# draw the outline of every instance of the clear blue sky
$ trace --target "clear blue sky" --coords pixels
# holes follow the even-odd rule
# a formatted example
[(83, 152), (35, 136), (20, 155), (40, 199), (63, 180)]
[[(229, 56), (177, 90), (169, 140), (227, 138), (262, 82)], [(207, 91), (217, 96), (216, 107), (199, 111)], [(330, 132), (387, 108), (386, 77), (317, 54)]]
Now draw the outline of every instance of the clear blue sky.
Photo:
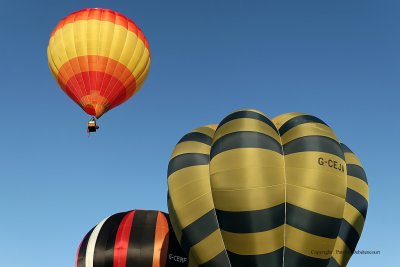
[[(251, 1), (152, 1), (3, 1), (1, 2), (0, 31), (1, 120), (0, 129), (0, 265), (10, 267), (73, 267), (76, 250), (84, 234), (104, 217), (117, 212), (137, 208), (166, 210), (166, 173), (169, 157), (174, 145), (185, 132), (202, 125), (219, 122), (225, 115), (239, 108), (258, 108), (271, 117), (291, 111), (302, 111), (318, 116), (331, 126), (342, 141), (358, 154), (365, 166), (370, 186), (370, 204), (365, 229), (357, 249), (382, 251), (379, 256), (354, 255), (348, 266), (361, 267), (396, 266), (398, 258), (400, 186), (399, 173), (399, 152), (400, 22), (400, 1)], [(71, 12), (86, 7), (107, 7), (123, 13), (134, 20), (143, 30), (149, 41), (152, 54), (152, 66), (147, 80), (139, 93), (126, 103), (103, 116), (100, 121), (101, 128), (99, 133), (87, 139), (85, 125), (89, 117), (59, 89), (48, 68), (46, 51), (50, 33), (59, 20)]]

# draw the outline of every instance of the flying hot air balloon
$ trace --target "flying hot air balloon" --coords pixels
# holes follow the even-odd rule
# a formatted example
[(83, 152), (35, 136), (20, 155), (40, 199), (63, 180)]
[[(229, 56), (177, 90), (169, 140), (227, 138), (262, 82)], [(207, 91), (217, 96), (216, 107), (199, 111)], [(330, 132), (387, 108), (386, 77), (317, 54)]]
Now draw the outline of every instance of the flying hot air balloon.
[(118, 213), (104, 219), (88, 232), (79, 246), (75, 263), (75, 267), (183, 267), (188, 266), (187, 256), (182, 251), (171, 229), (169, 221), (168, 214), (159, 211), (149, 210), (134, 210), (126, 212)]
[(363, 229), (368, 205), (368, 184), (361, 162), (349, 148), (340, 142), (330, 127), (317, 117), (301, 113), (286, 113), (271, 120), (258, 110), (240, 110), (229, 115), (218, 125), (210, 125), (198, 128), (183, 136), (173, 151), (168, 168), (168, 209), (177, 238), (193, 266), (238, 267), (242, 266), (257, 267), (265, 266), (276, 267), (323, 267), (346, 266), (355, 249)]
[(134, 22), (122, 14), (108, 9), (94, 8), (89, 8), (72, 13), (60, 21), (52, 33), (49, 42), (47, 51), (48, 57), (48, 63), (52, 74), (63, 91), (88, 114), (94, 117), (88, 125), (88, 131), (94, 131), (98, 128), (94, 118), (100, 118), (104, 113), (128, 100), (139, 90), (147, 76), (150, 64), (150, 52), (148, 42), (143, 33)]

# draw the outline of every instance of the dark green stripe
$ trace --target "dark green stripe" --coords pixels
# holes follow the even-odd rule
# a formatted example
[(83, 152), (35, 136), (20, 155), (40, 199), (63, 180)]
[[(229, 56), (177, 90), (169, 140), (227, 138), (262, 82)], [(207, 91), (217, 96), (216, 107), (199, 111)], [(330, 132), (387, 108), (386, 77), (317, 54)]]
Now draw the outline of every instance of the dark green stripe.
[(323, 237), (330, 238), (336, 238), (339, 232), (342, 220), (340, 219), (324, 215), (311, 211), (298, 207), (287, 202), (286, 211), (286, 223), (298, 229), (311, 234)]
[(284, 154), (287, 155), (294, 153), (312, 151), (329, 153), (338, 156), (344, 160), (345, 158), (343, 152), (340, 147), (339, 143), (333, 139), (323, 136), (305, 136), (293, 140), (289, 142), (283, 146)]
[(237, 211), (239, 212), (228, 211), (216, 210), (219, 226), (222, 230), (234, 233), (253, 233), (271, 230), (275, 228), (284, 224), (285, 210), (285, 203), (266, 209), (250, 211)]
[(132, 226), (128, 248), (127, 258), (126, 262), (126, 266), (144, 267), (148, 267), (152, 266), (154, 253), (154, 248), (155, 234), (157, 222), (158, 211), (146, 210), (136, 210), (133, 219)]
[[(325, 267), (327, 266), (330, 259), (323, 259), (306, 256), (287, 247), (286, 246), (284, 256), (285, 260), (284, 265), (286, 267)], [(318, 253), (321, 251), (314, 251), (314, 253)], [(318, 248), (315, 249), (318, 250)]]
[(230, 114), (221, 121), (218, 127), (219, 128), (223, 125), (233, 120), (238, 119), (246, 118), (259, 120), (260, 121), (270, 126), (274, 131), (278, 133), (278, 131), (276, 127), (272, 121), (266, 117), (259, 113), (253, 111), (247, 110), (243, 110), (245, 111), (237, 111)]
[(228, 257), (227, 252), (224, 250), (216, 256), (207, 262), (197, 265), (200, 267), (231, 267)]
[(192, 223), (184, 228), (182, 231), (181, 244), (184, 249), (190, 248), (199, 242), (204, 239), (216, 230), (218, 229), (218, 223), (214, 208), (208, 212)]
[(113, 266), (114, 256), (114, 251), (115, 241), (118, 229), (120, 224), (127, 212), (119, 213), (113, 215), (106, 220), (100, 230), (98, 236), (96, 240), (94, 251), (93, 266), (100, 267), (104, 267)]
[(185, 153), (187, 154), (182, 154), (177, 156), (170, 160), (168, 167), (168, 177), (173, 173), (181, 169), (193, 166), (204, 165), (208, 165), (209, 163), (209, 155), (205, 154), (195, 153)]
[(333, 257), (331, 257), (329, 263), (327, 267), (341, 267)]
[(301, 124), (308, 123), (319, 123), (328, 126), (327, 124), (318, 118), (310, 115), (301, 115), (291, 119), (286, 122), (279, 128), (279, 132), (282, 137), (286, 132), (295, 127)]
[(360, 194), (353, 190), (349, 188), (347, 188), (346, 198), (346, 202), (347, 202), (357, 209), (364, 218), (365, 220), (366, 216), (368, 207), (368, 201)]
[(77, 259), (77, 263), (76, 267), (85, 267), (86, 265), (85, 261), (86, 257), (87, 247), (89, 239), (95, 227), (93, 227), (85, 236), (81, 243), (79, 250)]
[(178, 143), (178, 144), (187, 141), (193, 141), (203, 143), (209, 145), (213, 144), (212, 143), (212, 138), (205, 134), (197, 132), (191, 132), (182, 137)]
[(367, 179), (366, 174), (363, 168), (357, 165), (353, 164), (347, 164), (347, 175), (349, 175), (358, 178), (362, 180), (366, 183), (368, 184), (368, 183)]
[[(253, 255), (241, 255), (228, 251), (228, 255), (232, 267), (282, 267), (283, 259), (283, 247), (273, 252), (265, 254)], [(313, 265), (299, 265), (295, 267), (308, 267)], [(247, 244), (242, 244), (245, 245)]]
[(341, 146), (341, 150), (342, 148), (343, 153), (350, 153), (355, 154), (350, 150), (351, 149), (344, 144), (342, 143), (340, 144)]
[(345, 219), (343, 219), (339, 234), (339, 237), (345, 242), (347, 246), (353, 254), (360, 237), (358, 233), (353, 227), (352, 225), (348, 223)]
[(212, 146), (210, 154), (210, 159), (211, 159), (218, 154), (229, 150), (241, 148), (255, 148), (266, 149), (282, 154), (282, 148), (281, 144), (271, 137), (267, 135), (257, 132), (243, 131), (239, 131), (241, 132), (236, 132), (225, 135), (216, 141)]

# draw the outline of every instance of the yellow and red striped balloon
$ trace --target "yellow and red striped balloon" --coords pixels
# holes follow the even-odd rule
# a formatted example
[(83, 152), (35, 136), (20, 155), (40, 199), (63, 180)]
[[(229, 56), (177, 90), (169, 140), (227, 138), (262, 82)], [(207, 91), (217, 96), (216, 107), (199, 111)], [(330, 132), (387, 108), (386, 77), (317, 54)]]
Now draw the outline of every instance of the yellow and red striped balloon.
[(150, 52), (148, 43), (143, 33), (132, 20), (121, 14), (112, 10), (97, 8), (90, 8), (75, 12), (62, 19), (53, 31), (48, 44), (48, 64), (54, 77), (63, 91), (87, 113), (98, 118), (111, 109), (125, 102), (137, 92), (142, 85), (148, 73), (150, 64)]

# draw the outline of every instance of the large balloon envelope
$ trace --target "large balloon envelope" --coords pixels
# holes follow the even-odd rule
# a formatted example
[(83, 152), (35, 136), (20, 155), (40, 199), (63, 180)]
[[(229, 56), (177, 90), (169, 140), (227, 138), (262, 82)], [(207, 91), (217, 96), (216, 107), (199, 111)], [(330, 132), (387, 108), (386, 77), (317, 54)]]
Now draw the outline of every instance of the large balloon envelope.
[(328, 125), (316, 117), (300, 113), (287, 113), (271, 120), (258, 110), (240, 110), (229, 115), (218, 125), (211, 125), (198, 128), (183, 136), (173, 151), (168, 168), (168, 186), (169, 190), (168, 205), (172, 224), (182, 248), (188, 252), (190, 262), (209, 267), (239, 266), (302, 267), (346, 266), (360, 238), (366, 216), (368, 203), (368, 186), (366, 176), (360, 161), (348, 147), (341, 143)]
[(134, 210), (126, 212), (118, 213), (104, 219), (88, 232), (79, 246), (75, 263), (75, 267), (183, 267), (188, 266), (187, 256), (183, 253), (171, 229), (168, 216), (169, 215), (159, 211), (147, 210)]
[(112, 10), (97, 8), (88, 8), (73, 13), (62, 19), (53, 31), (50, 38), (47, 51), (49, 67), (55, 79), (64, 92), (87, 113), (98, 118), (111, 109), (126, 101), (136, 93), (142, 85), (148, 73), (150, 64), (150, 53), (148, 43), (143, 33), (132, 20), (121, 14)]

